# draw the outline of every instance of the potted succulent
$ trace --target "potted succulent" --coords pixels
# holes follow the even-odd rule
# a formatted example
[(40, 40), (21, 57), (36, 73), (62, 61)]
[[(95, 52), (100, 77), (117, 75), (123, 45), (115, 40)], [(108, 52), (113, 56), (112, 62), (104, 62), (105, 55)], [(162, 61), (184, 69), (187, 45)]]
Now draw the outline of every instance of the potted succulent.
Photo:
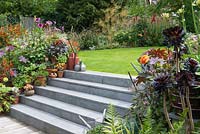
[(19, 94), (20, 96), (20, 92), (19, 88), (15, 87), (12, 87), (11, 89), (11, 93), (14, 99), (13, 105), (14, 104), (18, 104), (20, 99)]
[(64, 63), (59, 63), (55, 66), (58, 68), (58, 72), (57, 73), (59, 78), (62, 78), (64, 74)]
[(22, 88), (26, 91), (24, 91), (25, 96), (32, 96), (35, 92), (33, 85), (29, 84), (27, 84)]

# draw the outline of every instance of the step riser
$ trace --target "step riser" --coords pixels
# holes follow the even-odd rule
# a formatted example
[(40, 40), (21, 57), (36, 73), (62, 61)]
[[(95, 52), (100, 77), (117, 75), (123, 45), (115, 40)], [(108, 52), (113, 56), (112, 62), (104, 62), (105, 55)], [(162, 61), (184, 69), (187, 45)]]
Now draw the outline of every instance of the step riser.
[(57, 79), (53, 79), (48, 81), (48, 85), (57, 87), (70, 90), (82, 92), (91, 94), (105, 97), (119, 100), (130, 102), (132, 102), (132, 99), (133, 97), (131, 93), (125, 93), (111, 90), (98, 87), (94, 87), (82, 85), (75, 84), (61, 81), (55, 80)]
[(112, 85), (124, 87), (129, 87), (131, 84), (131, 82), (129, 78), (124, 78), (116, 77), (112, 76), (114, 77), (103, 75), (93, 74), (89, 74), (86, 72), (87, 73), (83, 72), (84, 73), (69, 71), (65, 71), (64, 76), (65, 78), (69, 78), (79, 80), (94, 82), (99, 83)]
[[(31, 100), (28, 99), (22, 96), (20, 99), (20, 102), (26, 105), (31, 106), (31, 107), (36, 108), (49, 113), (53, 114), (57, 116), (65, 119), (76, 123), (81, 125), (85, 125), (80, 119), (78, 114), (69, 112), (70, 111), (66, 111), (62, 109), (57, 109), (59, 108), (54, 107), (41, 103)], [(93, 118), (89, 118), (81, 115), (88, 123), (93, 123), (90, 125), (95, 125), (94, 122), (95, 124), (95, 120)]]
[[(75, 97), (77, 96), (72, 96), (56, 92), (49, 91), (37, 88), (35, 89), (37, 94), (43, 96), (53, 99), (57, 100), (71, 104), (75, 105), (89, 109), (100, 112), (104, 112), (102, 111), (108, 107), (108, 105), (106, 104), (104, 104), (100, 102), (90, 100), (83, 98)], [(129, 110), (121, 107), (115, 106), (117, 110), (117, 112), (118, 112), (122, 115), (126, 114), (128, 111)]]
[(21, 112), (11, 108), (10, 115), (12, 117), (20, 121), (25, 123), (26, 124), (34, 127), (49, 134), (73, 134), (73, 133), (66, 131), (56, 126), (54, 126), (46, 122), (42, 121), (38, 119), (25, 114)]

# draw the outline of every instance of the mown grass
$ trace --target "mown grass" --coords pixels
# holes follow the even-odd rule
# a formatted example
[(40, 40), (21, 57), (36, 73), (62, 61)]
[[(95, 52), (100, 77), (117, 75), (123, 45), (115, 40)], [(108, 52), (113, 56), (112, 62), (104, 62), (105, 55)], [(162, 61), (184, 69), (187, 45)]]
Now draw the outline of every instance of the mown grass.
[(138, 47), (136, 48), (127, 48), (113, 49), (99, 50), (81, 51), (78, 54), (81, 60), (86, 64), (87, 68), (87, 70), (91, 70), (96, 71), (113, 73), (120, 74), (128, 74), (128, 70), (133, 75), (137, 75), (137, 73), (133, 68), (130, 63), (132, 62), (135, 65), (140, 69), (140, 67), (137, 60), (140, 55), (144, 52), (153, 47)]

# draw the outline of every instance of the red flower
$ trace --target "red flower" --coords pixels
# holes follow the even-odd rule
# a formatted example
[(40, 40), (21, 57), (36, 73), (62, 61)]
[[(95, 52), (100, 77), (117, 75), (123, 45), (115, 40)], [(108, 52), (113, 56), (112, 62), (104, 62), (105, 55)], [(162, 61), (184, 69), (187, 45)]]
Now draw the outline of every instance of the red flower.
[(153, 15), (151, 19), (151, 23), (157, 22), (156, 21), (156, 15)]

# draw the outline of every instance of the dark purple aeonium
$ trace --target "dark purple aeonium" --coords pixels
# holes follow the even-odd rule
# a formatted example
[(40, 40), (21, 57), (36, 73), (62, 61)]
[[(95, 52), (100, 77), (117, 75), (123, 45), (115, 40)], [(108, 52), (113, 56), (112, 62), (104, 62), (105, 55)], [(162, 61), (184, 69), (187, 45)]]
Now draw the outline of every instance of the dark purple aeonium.
[(193, 73), (195, 73), (199, 67), (199, 65), (198, 61), (192, 58), (189, 58), (185, 60), (184, 65), (184, 69)]
[(165, 38), (164, 43), (164, 44), (168, 46), (169, 47), (173, 45), (174, 46), (178, 47), (182, 44), (180, 43), (183, 43), (183, 38), (185, 34), (185, 33), (182, 27), (176, 26), (177, 27), (172, 27), (164, 30), (163, 32), (164, 40)]
[(161, 74), (159, 75), (155, 78), (153, 82), (153, 86), (156, 92), (157, 91), (160, 93), (166, 90), (172, 86), (172, 82), (171, 77), (169, 74)]
[(192, 86), (195, 80), (194, 74), (190, 71), (186, 70), (181, 70), (181, 71), (177, 73), (175, 77), (178, 87)]

